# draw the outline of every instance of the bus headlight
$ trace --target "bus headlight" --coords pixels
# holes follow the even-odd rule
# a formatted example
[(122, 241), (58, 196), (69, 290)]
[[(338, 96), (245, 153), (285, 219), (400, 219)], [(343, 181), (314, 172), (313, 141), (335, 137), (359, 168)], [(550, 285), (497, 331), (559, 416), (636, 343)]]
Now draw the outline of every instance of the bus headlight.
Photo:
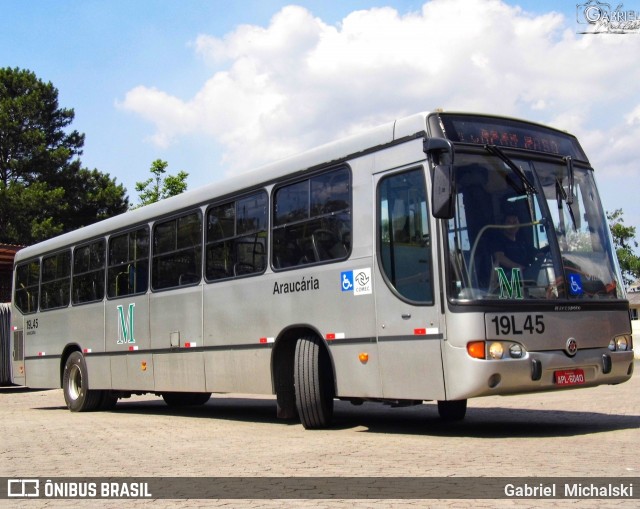
[(617, 336), (611, 340), (608, 347), (610, 351), (625, 351), (632, 350), (633, 348), (631, 336), (626, 334), (624, 335)]
[(467, 351), (470, 356), (477, 359), (500, 360), (521, 359), (525, 357), (527, 353), (524, 347), (520, 344), (507, 341), (495, 341), (487, 342), (479, 340), (467, 343)]
[(509, 353), (512, 358), (516, 358), (517, 359), (522, 358), (523, 354), (523, 349), (521, 345), (517, 344), (512, 344), (509, 348)]
[(616, 350), (621, 351), (627, 351), (630, 347), (630, 341), (627, 335), (623, 335), (621, 336), (617, 336), (615, 339), (615, 344)]
[(610, 351), (628, 351), (633, 349), (633, 345), (631, 336), (627, 334), (623, 335), (617, 336), (611, 340), (608, 346)]
[(490, 344), (488, 352), (491, 359), (502, 359), (504, 355), (504, 349), (502, 344), (498, 342), (494, 342)]

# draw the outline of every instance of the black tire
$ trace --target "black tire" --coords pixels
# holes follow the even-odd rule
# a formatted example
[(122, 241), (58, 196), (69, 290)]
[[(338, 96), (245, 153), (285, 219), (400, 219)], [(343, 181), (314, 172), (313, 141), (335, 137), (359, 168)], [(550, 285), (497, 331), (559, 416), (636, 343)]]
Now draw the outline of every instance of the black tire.
[(439, 401), (437, 403), (440, 418), (445, 421), (458, 421), (465, 418), (467, 406), (467, 399), (461, 400)]
[(200, 393), (178, 392), (167, 392), (161, 394), (166, 404), (171, 407), (196, 406), (203, 405), (208, 402), (211, 396), (211, 393)]
[(99, 405), (97, 406), (98, 410), (106, 411), (111, 410), (117, 405), (118, 398), (112, 391), (108, 390), (103, 390)]
[(332, 423), (334, 398), (335, 394), (333, 374), (328, 353), (321, 341), (315, 335), (298, 339), (295, 352), (294, 381), (295, 385), (296, 405), (300, 419), (305, 429), (318, 429), (327, 427)]
[(84, 357), (80, 352), (76, 351), (70, 354), (65, 364), (62, 381), (64, 396), (66, 404), (70, 411), (74, 412), (91, 411), (97, 409), (101, 401), (103, 391), (97, 390), (89, 390), (89, 383), (88, 372)]

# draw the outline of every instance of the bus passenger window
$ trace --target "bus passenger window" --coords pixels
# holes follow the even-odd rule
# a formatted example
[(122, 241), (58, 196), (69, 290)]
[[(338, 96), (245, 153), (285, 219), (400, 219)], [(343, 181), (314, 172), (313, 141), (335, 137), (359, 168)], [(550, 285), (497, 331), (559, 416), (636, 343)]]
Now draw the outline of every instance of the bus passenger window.
[(346, 259), (351, 251), (351, 192), (350, 173), (345, 167), (315, 176), (300, 182), (278, 188), (274, 193), (273, 268), (280, 269), (314, 263)]
[(260, 192), (253, 195), (210, 208), (207, 214), (206, 277), (208, 281), (231, 278), (253, 274), (262, 273), (266, 267), (266, 241), (267, 207), (268, 200), (265, 192)]
[(104, 240), (100, 240), (91, 244), (81, 247), (75, 249), (74, 254), (73, 282), (72, 299), (73, 304), (77, 304), (102, 300), (104, 296), (104, 290), (105, 248), (105, 244)]
[(146, 226), (127, 233), (112, 236), (109, 240), (107, 285), (107, 294), (109, 298), (145, 293), (148, 287), (149, 251), (149, 230)]
[(15, 296), (14, 301), (19, 310), (25, 314), (37, 311), (39, 291), (40, 263), (36, 260), (19, 265), (16, 269)]
[(430, 241), (428, 207), (423, 169), (416, 169), (387, 177), (381, 180), (378, 192), (379, 223), (378, 228), (378, 243), (382, 268), (388, 282), (401, 296), (411, 301), (429, 304), (433, 304), (431, 250)]
[(44, 257), (42, 263), (42, 280), (40, 298), (40, 308), (43, 310), (65, 307), (69, 305), (70, 291), (71, 260), (70, 251), (65, 251), (48, 257)]
[(200, 212), (199, 211), (157, 224), (154, 228), (154, 249), (152, 265), (152, 288), (156, 290), (196, 284), (200, 281), (201, 277), (202, 218)]

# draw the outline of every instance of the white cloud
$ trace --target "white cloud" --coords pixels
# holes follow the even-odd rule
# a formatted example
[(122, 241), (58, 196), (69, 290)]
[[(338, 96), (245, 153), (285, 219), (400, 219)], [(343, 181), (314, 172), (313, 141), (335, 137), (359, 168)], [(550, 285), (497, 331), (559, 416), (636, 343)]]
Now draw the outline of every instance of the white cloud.
[(633, 163), (640, 127), (640, 71), (632, 56), (639, 54), (640, 38), (631, 36), (576, 36), (574, 22), (557, 13), (535, 16), (499, 0), (429, 0), (419, 12), (402, 15), (391, 7), (354, 11), (333, 27), (302, 7), (288, 6), (277, 12), (266, 27), (243, 25), (222, 37), (200, 34), (193, 44), (195, 52), (214, 69), (211, 77), (192, 98), (178, 98), (156, 89), (139, 86), (127, 93), (120, 106), (153, 123), (155, 130), (151, 140), (161, 146), (180, 141), (185, 136), (206, 135), (223, 149), (225, 166), (231, 171), (240, 171), (351, 133), (358, 129), (418, 111), (440, 108), (498, 113), (532, 119), (576, 132), (590, 157), (614, 168), (610, 175), (624, 174), (640, 182), (639, 166)]

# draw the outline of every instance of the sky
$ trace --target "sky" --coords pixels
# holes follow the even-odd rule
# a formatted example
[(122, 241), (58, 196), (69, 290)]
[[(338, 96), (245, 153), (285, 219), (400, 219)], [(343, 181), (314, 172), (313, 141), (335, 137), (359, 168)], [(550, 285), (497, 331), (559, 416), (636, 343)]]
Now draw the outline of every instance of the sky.
[[(86, 134), (82, 165), (109, 174), (125, 186), (132, 203), (139, 202), (134, 183), (148, 179), (151, 163), (158, 158), (168, 162), (168, 173), (189, 172), (189, 190), (412, 113), (438, 108), (509, 115), (544, 123), (576, 134), (595, 169), (605, 210), (623, 209), (626, 224), (640, 228), (640, 166), (636, 161), (640, 139), (640, 33), (585, 33), (584, 10), (576, 0), (360, 0), (283, 2), (275, 0), (57, 0), (0, 0), (0, 66), (27, 69), (58, 89), (60, 106), (75, 109), (74, 129)], [(640, 11), (640, 0), (624, 1), (623, 11)]]

